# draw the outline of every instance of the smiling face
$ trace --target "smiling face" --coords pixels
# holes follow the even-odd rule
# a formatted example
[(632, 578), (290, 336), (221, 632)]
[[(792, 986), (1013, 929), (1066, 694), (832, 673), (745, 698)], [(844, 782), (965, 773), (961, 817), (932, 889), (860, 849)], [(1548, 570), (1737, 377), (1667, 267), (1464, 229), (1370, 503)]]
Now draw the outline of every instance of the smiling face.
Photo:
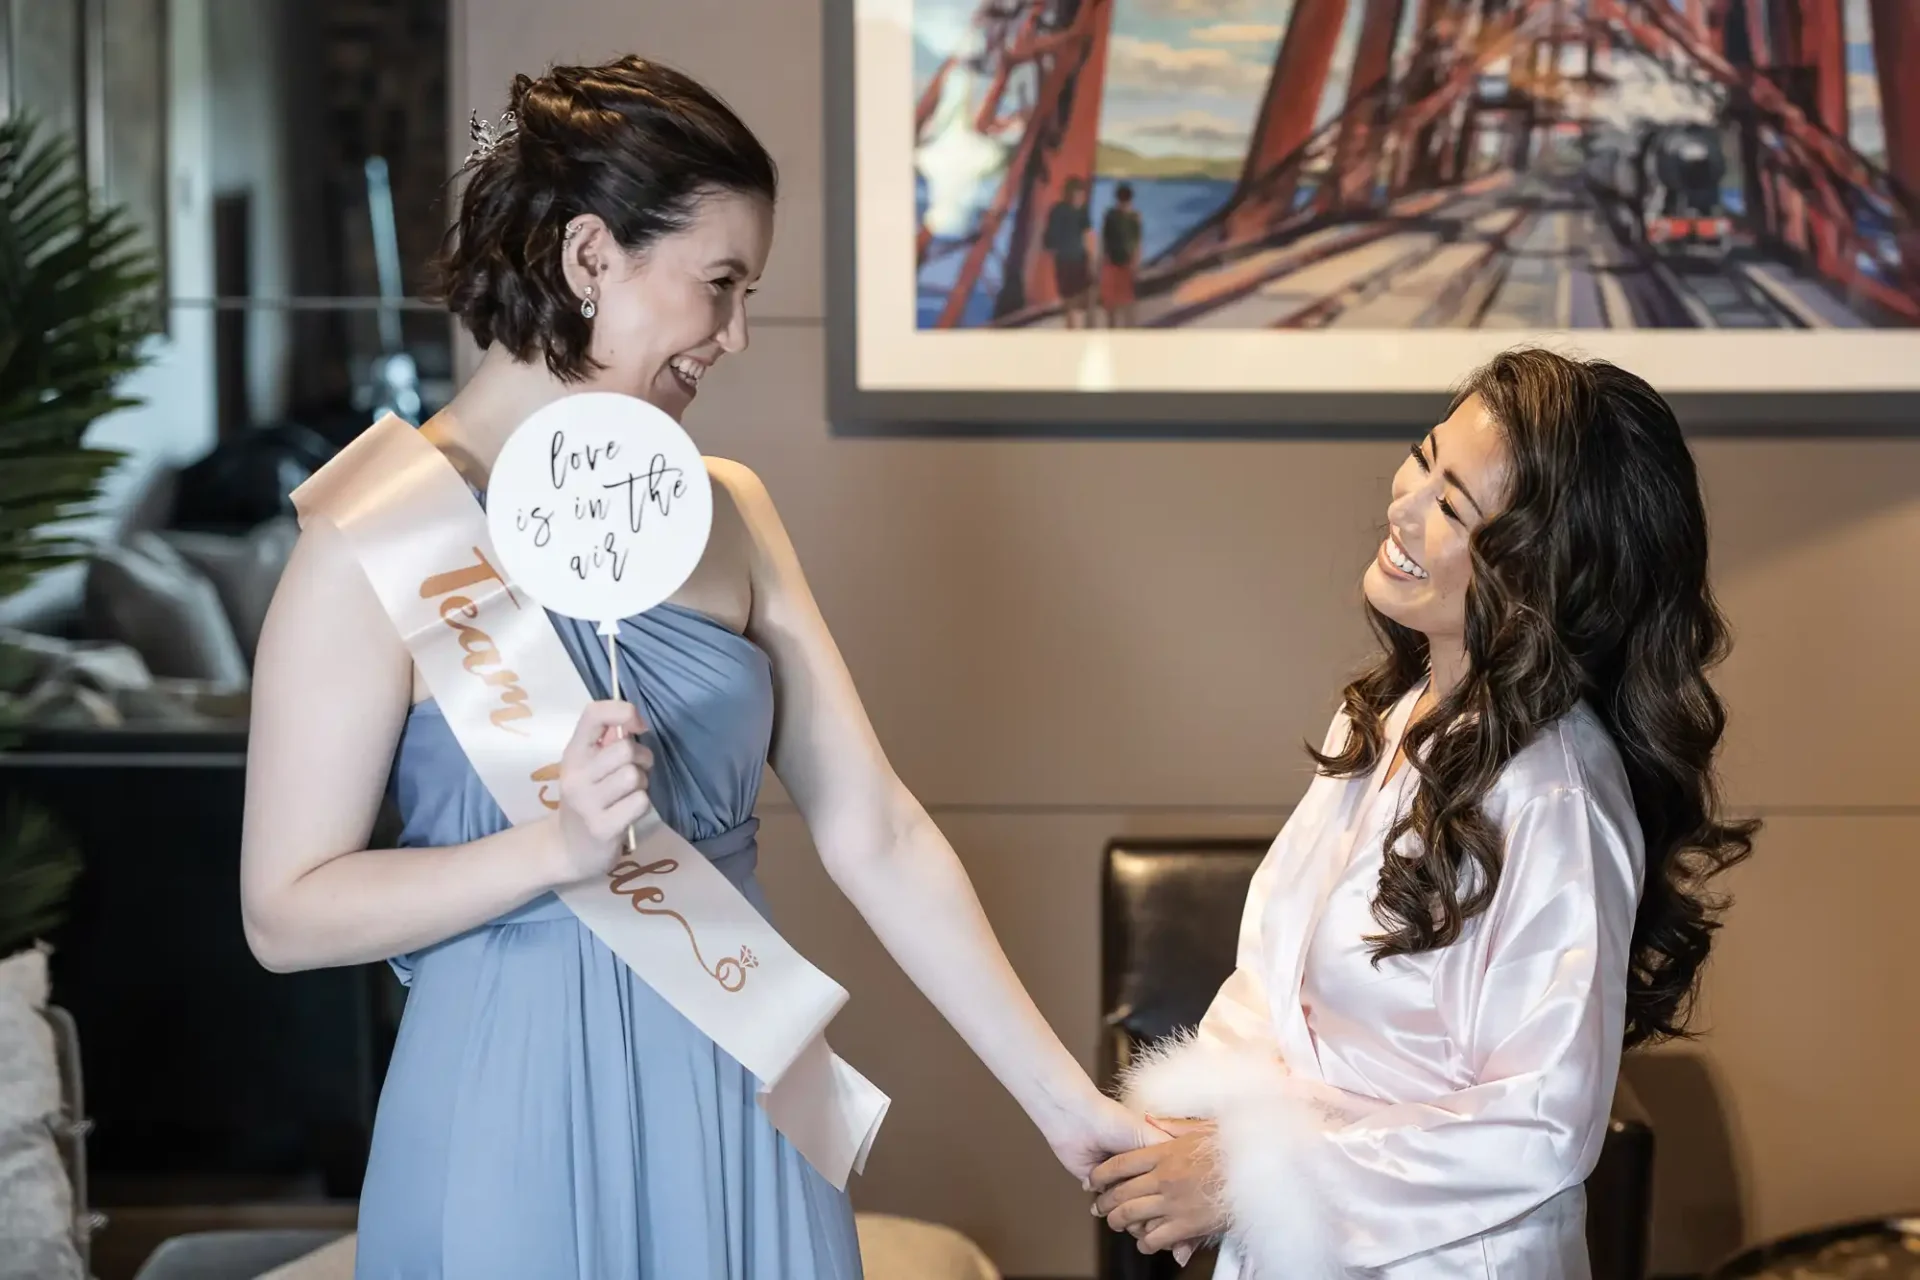
[(637, 255), (619, 247), (600, 220), (589, 215), (576, 220), (567, 256), (567, 275), (576, 295), (594, 302), (590, 356), (602, 367), (589, 379), (594, 388), (642, 397), (678, 420), (696, 397), (701, 380), (722, 355), (742, 351), (748, 346), (747, 302), (764, 269), (772, 240), (773, 212), (768, 200), (756, 195), (715, 191), (696, 202), (686, 228), (661, 237)]
[(1468, 396), (1450, 416), (1414, 447), (1394, 476), (1386, 535), (1362, 582), (1366, 598), (1382, 615), (1427, 637), (1432, 650), (1457, 649), (1464, 645), (1466, 592), (1471, 578), (1470, 535), (1496, 513), (1507, 492), (1510, 458), (1503, 433), (1477, 396)]

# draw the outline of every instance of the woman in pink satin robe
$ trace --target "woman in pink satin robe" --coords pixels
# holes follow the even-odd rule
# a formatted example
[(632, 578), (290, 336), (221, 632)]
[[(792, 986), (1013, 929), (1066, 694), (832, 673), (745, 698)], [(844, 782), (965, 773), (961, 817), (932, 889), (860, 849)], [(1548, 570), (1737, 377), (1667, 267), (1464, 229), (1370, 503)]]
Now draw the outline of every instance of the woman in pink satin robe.
[(1096, 1210), (1150, 1251), (1221, 1241), (1220, 1280), (1312, 1280), (1353, 1275), (1408, 1280), (1587, 1280), (1583, 1188), (1605, 1133), (1622, 1048), (1681, 1034), (1718, 909), (1701, 882), (1749, 853), (1754, 826), (1720, 819), (1711, 766), (1725, 719), (1705, 672), (1725, 652), (1725, 628), (1708, 588), (1706, 517), (1692, 460), (1668, 405), (1644, 382), (1610, 365), (1523, 350), (1501, 356), (1472, 377), (1448, 418), (1416, 445), (1395, 479), (1384, 541), (1364, 580), (1369, 615), (1386, 652), (1351, 686), (1315, 758), (1318, 772), (1252, 881), (1234, 970), (1194, 1034), (1154, 1048), (1129, 1070), (1127, 1098), (1169, 1132), (1169, 1141), (1116, 1157), (1095, 1171)]

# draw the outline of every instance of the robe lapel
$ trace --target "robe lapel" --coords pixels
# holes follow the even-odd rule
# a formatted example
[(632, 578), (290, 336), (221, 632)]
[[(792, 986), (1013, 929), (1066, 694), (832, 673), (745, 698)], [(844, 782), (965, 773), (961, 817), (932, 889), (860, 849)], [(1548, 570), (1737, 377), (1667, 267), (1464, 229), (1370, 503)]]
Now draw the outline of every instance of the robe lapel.
[(1290, 866), (1281, 868), (1268, 902), (1263, 931), (1267, 955), (1267, 986), (1273, 1006), (1271, 1012), (1277, 1040), (1290, 1071), (1321, 1079), (1317, 1049), (1301, 1003), (1305, 956), (1333, 890), (1352, 860), (1357, 839), (1372, 829), (1370, 810), (1382, 797), (1382, 786), (1416, 702), (1426, 686), (1423, 682), (1403, 696), (1390, 715), (1381, 759), (1366, 778), (1336, 779), (1317, 776), (1308, 792), (1316, 807), (1300, 837), (1289, 849)]

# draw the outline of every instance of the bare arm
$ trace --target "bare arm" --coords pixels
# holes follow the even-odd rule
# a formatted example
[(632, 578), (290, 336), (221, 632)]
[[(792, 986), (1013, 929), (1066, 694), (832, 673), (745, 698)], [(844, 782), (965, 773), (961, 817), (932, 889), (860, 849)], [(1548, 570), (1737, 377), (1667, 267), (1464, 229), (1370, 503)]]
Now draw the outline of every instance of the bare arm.
[[(265, 620), (255, 664), (241, 863), (242, 911), (249, 944), (264, 967), (284, 971), (372, 962), (442, 941), (578, 877), (563, 821), (550, 819), (511, 828), (477, 841), (447, 847), (370, 850), (366, 847), (385, 789), (396, 743), (411, 700), (411, 659), (341, 535), (318, 521), (298, 541)], [(591, 765), (596, 783), (643, 748), (608, 747), (620, 760), (579, 748), (576, 764)], [(638, 728), (637, 714), (596, 703), (588, 714), (632, 732)], [(644, 805), (645, 760), (639, 765), (640, 806)], [(591, 788), (577, 781), (571, 790), (584, 796)]]
[(771, 763), (805, 819), (827, 871), (903, 969), (1047, 1137), (1068, 1167), (1084, 1178), (1081, 1149), (1142, 1139), (1129, 1114), (1101, 1096), (1038, 1010), (1004, 955), (963, 867), (945, 837), (891, 769), (803, 575), (796, 554), (765, 489), (751, 472), (737, 464), (715, 462), (712, 472), (734, 498), (751, 535), (753, 604), (748, 633), (773, 659), (778, 711)]

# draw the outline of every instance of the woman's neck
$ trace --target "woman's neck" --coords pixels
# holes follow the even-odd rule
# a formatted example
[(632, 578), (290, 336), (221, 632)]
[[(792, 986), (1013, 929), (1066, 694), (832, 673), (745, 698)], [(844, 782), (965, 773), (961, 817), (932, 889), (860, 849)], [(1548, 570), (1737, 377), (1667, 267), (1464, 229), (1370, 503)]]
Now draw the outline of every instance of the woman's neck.
[(503, 446), (514, 430), (536, 411), (566, 395), (589, 388), (563, 383), (548, 370), (543, 360), (520, 362), (496, 343), (485, 352), (477, 369), (451, 401), (424, 426), (422, 432), (453, 459), (469, 479), (484, 485)]
[(1468, 661), (1463, 641), (1456, 638), (1439, 638), (1428, 636), (1429, 682), (1426, 698), (1430, 703), (1445, 698), (1455, 689), (1468, 671)]

